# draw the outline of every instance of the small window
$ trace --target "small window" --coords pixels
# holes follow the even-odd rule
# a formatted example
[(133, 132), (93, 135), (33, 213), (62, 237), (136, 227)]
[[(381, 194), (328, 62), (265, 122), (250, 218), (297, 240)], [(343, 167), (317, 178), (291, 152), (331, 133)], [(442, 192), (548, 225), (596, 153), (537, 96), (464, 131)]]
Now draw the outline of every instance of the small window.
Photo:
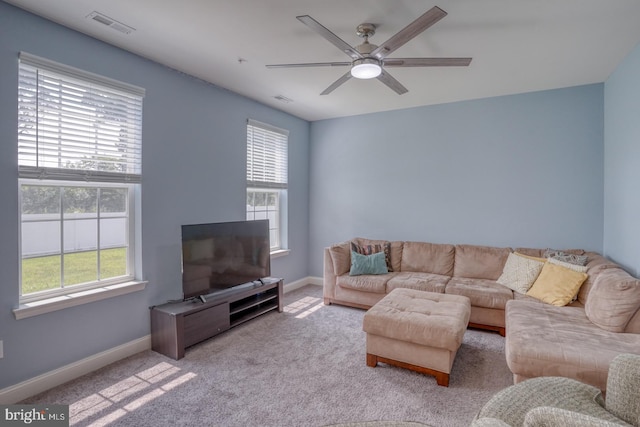
[(25, 302), (131, 280), (137, 277), (135, 245), (135, 205), (140, 193), (141, 169), (141, 131), (143, 90), (138, 88), (21, 52), (19, 65), (18, 106), (18, 160), (19, 170), (21, 278), (20, 289), (21, 301)]
[(246, 211), (248, 220), (263, 219), (269, 219), (271, 251), (275, 251), (287, 248), (286, 237), (286, 219), (288, 175), (288, 131), (249, 119), (247, 127), (247, 196)]

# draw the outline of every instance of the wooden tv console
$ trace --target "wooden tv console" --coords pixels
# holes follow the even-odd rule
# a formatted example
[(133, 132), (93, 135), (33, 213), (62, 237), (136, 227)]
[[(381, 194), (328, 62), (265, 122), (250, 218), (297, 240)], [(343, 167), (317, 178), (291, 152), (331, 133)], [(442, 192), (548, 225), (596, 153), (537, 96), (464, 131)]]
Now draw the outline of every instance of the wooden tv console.
[(233, 327), (273, 310), (283, 311), (283, 280), (278, 278), (265, 278), (262, 283), (258, 281), (241, 285), (215, 293), (205, 297), (205, 303), (198, 299), (165, 304), (151, 307), (151, 328), (152, 350), (177, 360), (183, 358), (186, 348), (219, 334)]

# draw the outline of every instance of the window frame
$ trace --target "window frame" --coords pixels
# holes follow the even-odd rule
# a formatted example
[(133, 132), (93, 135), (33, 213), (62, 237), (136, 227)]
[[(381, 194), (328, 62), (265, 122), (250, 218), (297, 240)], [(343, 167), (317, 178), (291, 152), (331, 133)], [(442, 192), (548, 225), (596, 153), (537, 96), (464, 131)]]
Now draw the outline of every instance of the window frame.
[[(18, 132), (18, 163), (17, 186), (19, 201), (18, 205), (19, 305), (14, 311), (17, 319), (144, 289), (147, 283), (141, 280), (140, 212), (142, 149), (142, 122), (144, 89), (136, 86), (62, 64), (20, 51), (18, 71), (19, 76), (18, 89), (20, 96), (18, 100), (18, 129), (35, 123), (35, 128), (28, 133)], [(23, 244), (22, 189), (24, 185), (56, 187), (127, 188), (126, 245), (126, 275), (65, 286), (64, 280), (59, 283), (60, 287), (23, 294)], [(115, 114), (113, 121), (126, 130), (99, 149), (93, 149), (90, 154), (77, 156), (73, 139), (66, 139), (68, 129), (62, 128), (56, 144), (74, 159), (80, 159), (82, 168), (77, 168), (74, 162), (59, 167), (40, 163), (39, 146), (45, 153), (51, 137), (40, 133), (40, 121), (56, 115), (48, 110), (47, 98), (41, 99), (40, 78), (53, 79), (60, 85), (59, 94), (64, 95), (67, 86), (81, 94), (71, 105), (98, 112), (84, 117), (85, 121), (96, 129), (113, 130), (113, 124), (99, 115), (102, 111)], [(69, 109), (62, 102), (58, 108), (60, 124), (75, 123)], [(60, 235), (59, 253), (63, 266), (65, 253), (64, 235)], [(96, 251), (100, 250), (99, 232), (100, 222), (100, 212), (96, 212), (97, 228), (96, 237)], [(79, 140), (81, 144), (99, 146), (104, 141), (87, 137), (87, 141)], [(105, 161), (119, 166), (103, 169)], [(59, 221), (64, 221), (64, 212), (61, 208)], [(46, 89), (53, 92), (43, 92), (56, 95), (55, 89)], [(106, 128), (95, 128), (95, 123)], [(63, 279), (65, 273), (63, 269), (60, 275)], [(117, 157), (110, 153), (119, 152)]]
[[(245, 195), (245, 200), (250, 192), (264, 192), (277, 194), (276, 213), (275, 225), (269, 221), (269, 230), (277, 230), (278, 240), (277, 244), (270, 243), (272, 254), (288, 252), (287, 232), (288, 186), (288, 169), (289, 131), (248, 118), (246, 129), (246, 144), (247, 156), (246, 160), (247, 180)], [(263, 158), (258, 162), (258, 168), (250, 158), (250, 153), (255, 153), (255, 139), (251, 137), (256, 131), (263, 132), (264, 143), (273, 138), (277, 144), (284, 144), (284, 151), (277, 147), (273, 149), (274, 158), (279, 159), (274, 161), (276, 169), (273, 174), (264, 173), (265, 165), (268, 161)], [(245, 217), (249, 220), (249, 214), (252, 213), (255, 220), (255, 209), (248, 211), (248, 204), (245, 210)]]

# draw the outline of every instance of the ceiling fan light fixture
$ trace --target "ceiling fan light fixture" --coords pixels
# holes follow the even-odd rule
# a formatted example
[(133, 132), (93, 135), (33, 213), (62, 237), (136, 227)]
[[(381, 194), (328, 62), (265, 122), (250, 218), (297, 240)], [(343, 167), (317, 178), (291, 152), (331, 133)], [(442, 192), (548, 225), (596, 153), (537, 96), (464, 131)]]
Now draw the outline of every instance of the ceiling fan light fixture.
[(373, 58), (364, 58), (353, 61), (353, 65), (351, 69), (351, 75), (356, 78), (361, 79), (369, 79), (378, 77), (382, 71), (379, 61)]

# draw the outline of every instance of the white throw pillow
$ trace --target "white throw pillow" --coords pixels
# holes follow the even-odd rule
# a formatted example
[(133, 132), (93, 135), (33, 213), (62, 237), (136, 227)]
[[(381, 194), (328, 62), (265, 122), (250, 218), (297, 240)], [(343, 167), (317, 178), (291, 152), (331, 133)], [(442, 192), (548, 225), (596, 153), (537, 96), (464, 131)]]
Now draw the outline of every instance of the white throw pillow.
[(545, 263), (544, 260), (532, 257), (528, 257), (514, 252), (510, 253), (505, 264), (502, 275), (497, 279), (497, 283), (504, 285), (517, 292), (524, 294), (528, 291), (540, 273)]

